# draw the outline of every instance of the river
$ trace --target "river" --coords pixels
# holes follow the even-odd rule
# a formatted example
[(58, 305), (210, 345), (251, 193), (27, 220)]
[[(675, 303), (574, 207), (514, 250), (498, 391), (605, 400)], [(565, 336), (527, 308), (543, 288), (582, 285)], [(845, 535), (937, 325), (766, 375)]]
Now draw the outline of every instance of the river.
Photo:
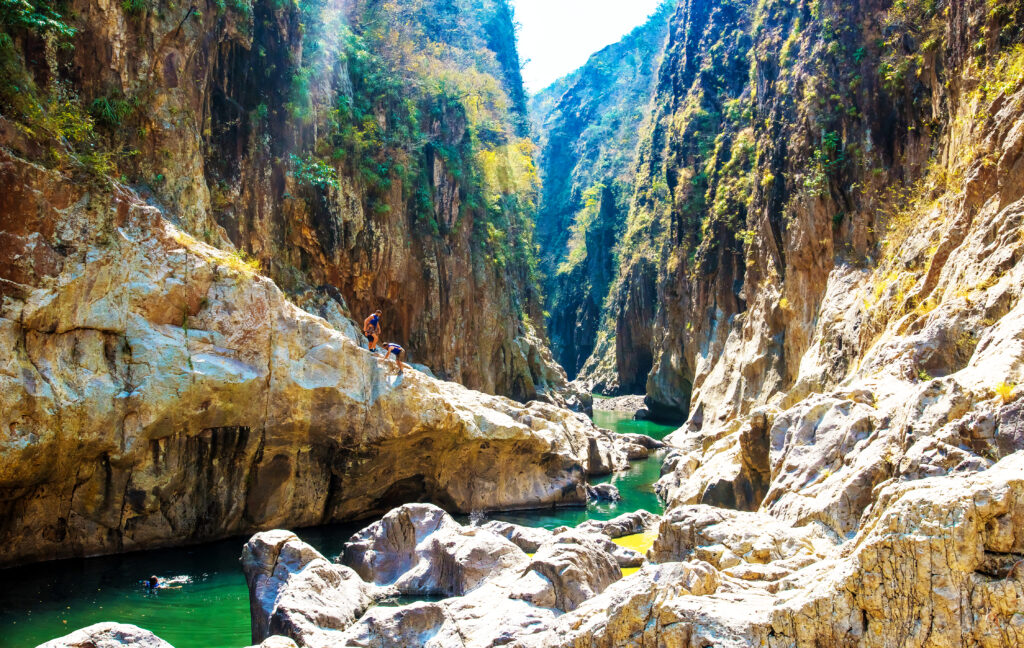
[[(44, 563), (0, 572), (0, 646), (7, 648), (32, 648), (42, 642), (103, 620), (135, 624), (153, 632), (178, 648), (241, 648), (250, 644), (248, 592), (238, 561), (245, 538), (238, 538), (182, 549), (148, 551), (105, 557)], [(641, 508), (660, 514), (663, 510), (653, 491), (653, 484), (658, 478), (663, 457), (658, 453), (646, 460), (633, 462), (629, 471), (594, 480), (594, 484), (611, 481), (619, 488), (623, 501), (578, 508), (493, 514), (487, 517), (533, 526), (552, 528), (562, 525), (575, 525), (587, 519), (607, 519)], [(350, 535), (371, 522), (299, 529), (298, 535), (330, 558), (339, 554)], [(661, 439), (675, 428), (644, 421), (632, 421), (626, 412), (595, 411), (595, 424), (619, 432), (637, 432)], [(146, 593), (139, 581), (151, 575), (179, 580), (182, 588)]]

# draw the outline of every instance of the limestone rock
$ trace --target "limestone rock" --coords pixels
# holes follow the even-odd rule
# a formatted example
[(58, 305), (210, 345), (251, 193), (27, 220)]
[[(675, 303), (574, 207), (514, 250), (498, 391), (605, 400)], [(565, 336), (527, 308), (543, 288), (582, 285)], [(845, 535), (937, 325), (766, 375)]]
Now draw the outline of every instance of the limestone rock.
[[(239, 267), (235, 257), (194, 240), (135, 198), (124, 194), (110, 208), (120, 215), (108, 245), (70, 256), (46, 285), (3, 299), (0, 322), (0, 427), (8, 436), (0, 441), (0, 482), (13, 493), (0, 537), (5, 547), (0, 564), (150, 548), (220, 538), (264, 528), (313, 525), (381, 513), (404, 501), (434, 501), (460, 512), (584, 503), (586, 472), (623, 467), (624, 455), (583, 416), (538, 401), (525, 405), (434, 380), (412, 369), (400, 377), (326, 322), (292, 305), (272, 281)], [(88, 213), (75, 206), (58, 219), (88, 229)], [(26, 183), (56, 183), (48, 171), (33, 168)]]
[(611, 502), (616, 502), (621, 500), (621, 496), (617, 488), (612, 483), (603, 483), (605, 484), (588, 485), (588, 498), (592, 500)]
[(524, 601), (507, 598), (503, 592), (486, 586), (464, 597), (452, 598), (437, 602), (422, 602), (396, 608), (374, 607), (356, 624), (350, 628), (338, 645), (365, 648), (493, 648), (507, 645), (517, 638), (541, 630), (555, 619), (554, 611), (534, 606)]
[(80, 629), (65, 636), (44, 643), (36, 648), (174, 648), (169, 644), (148, 631), (133, 625), (109, 622), (102, 622)]
[(403, 595), (438, 596), (461, 596), (475, 589), (488, 580), (523, 569), (530, 561), (523, 551), (509, 540), (483, 527), (461, 526), (442, 510), (433, 505), (416, 504), (402, 506), (390, 512), (381, 520), (355, 534), (346, 545), (342, 560), (366, 580), (381, 585), (391, 586)]
[(333, 564), (290, 532), (277, 530), (255, 534), (244, 546), (241, 562), (249, 588), (253, 643), (259, 643), (274, 635), (285, 636), (308, 648), (333, 646), (338, 634), (358, 619), (381, 593), (364, 583), (354, 571), (347, 567)]
[(279, 635), (276, 635), (269, 637), (259, 644), (254, 646), (250, 646), (249, 648), (299, 648), (295, 641), (290, 638)]
[(666, 443), (653, 438), (647, 435), (635, 433), (620, 433), (620, 436), (628, 443), (640, 446), (649, 450), (656, 450), (667, 447)]
[(658, 534), (647, 557), (653, 562), (672, 562), (696, 559), (704, 561), (727, 574), (750, 580), (776, 580), (796, 570), (833, 555), (836, 543), (817, 524), (794, 528), (766, 514), (732, 511), (702, 505), (677, 508), (665, 515), (658, 529)]
[(713, 645), (739, 648), (758, 644), (781, 648), (821, 645), (846, 645), (864, 648), (887, 648), (891, 646), (988, 647), (1021, 645), (1024, 640), (1020, 622), (1020, 601), (1024, 599), (1024, 582), (1016, 566), (1024, 557), (1024, 452), (1017, 452), (980, 473), (933, 477), (882, 486), (857, 535), (830, 551), (803, 528), (786, 531), (763, 515), (721, 512), (705, 507), (690, 507), (665, 528), (697, 555), (699, 542), (750, 550), (747, 554), (756, 559), (779, 557), (767, 568), (807, 551), (828, 552), (776, 582), (719, 572), (709, 563), (698, 562), (708, 574), (697, 591), (679, 593), (680, 578), (656, 579), (652, 574), (680, 563), (649, 565), (555, 621), (546, 631), (525, 637), (514, 645), (527, 646)]
[(592, 477), (608, 475), (616, 471), (623, 470), (628, 467), (628, 459), (624, 441), (620, 435), (598, 428), (597, 434), (589, 435), (587, 475)]
[(568, 532), (561, 534), (539, 548), (520, 579), (514, 586), (513, 598), (522, 599), (540, 607), (557, 608), (564, 611), (573, 610), (586, 600), (600, 593), (613, 582), (621, 578), (621, 571), (617, 563), (605, 550), (597, 540), (585, 534)]
[(599, 533), (611, 538), (618, 538), (623, 536), (637, 534), (657, 527), (661, 520), (660, 517), (645, 510), (641, 509), (636, 511), (625, 513), (607, 521), (595, 520), (588, 520), (576, 526), (576, 530), (582, 533)]
[(705, 596), (714, 593), (718, 587), (719, 575), (710, 565), (695, 561), (687, 563), (669, 563), (645, 566), (638, 572), (611, 585), (600, 595), (584, 603), (578, 609), (558, 618), (543, 632), (521, 637), (512, 645), (518, 648), (551, 648), (557, 646), (608, 648), (633, 645), (688, 645), (684, 643), (672, 643), (661, 631), (660, 625), (671, 623), (671, 617), (661, 614), (661, 608), (669, 601), (678, 597), (692, 597), (699, 601)]
[(492, 520), (482, 525), (482, 528), (504, 537), (512, 542), (526, 553), (535, 553), (540, 546), (552, 538), (553, 532), (540, 527), (529, 527), (502, 521)]

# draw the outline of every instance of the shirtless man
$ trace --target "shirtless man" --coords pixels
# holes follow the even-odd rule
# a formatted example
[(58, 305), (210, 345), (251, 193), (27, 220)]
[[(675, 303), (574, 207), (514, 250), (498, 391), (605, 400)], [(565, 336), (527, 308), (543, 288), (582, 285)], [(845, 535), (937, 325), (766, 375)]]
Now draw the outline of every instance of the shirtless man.
[(380, 317), (382, 313), (379, 309), (364, 320), (363, 331), (369, 342), (369, 350), (376, 353), (376, 344), (379, 339), (381, 330), (380, 327)]

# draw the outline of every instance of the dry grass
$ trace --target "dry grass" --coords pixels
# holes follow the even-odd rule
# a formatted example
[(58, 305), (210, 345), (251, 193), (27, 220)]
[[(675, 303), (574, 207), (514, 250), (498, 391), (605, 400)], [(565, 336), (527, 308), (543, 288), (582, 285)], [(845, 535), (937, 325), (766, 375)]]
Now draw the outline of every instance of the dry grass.
[(1014, 400), (1016, 393), (1016, 385), (1012, 383), (1000, 382), (994, 389), (995, 395), (1005, 404)]

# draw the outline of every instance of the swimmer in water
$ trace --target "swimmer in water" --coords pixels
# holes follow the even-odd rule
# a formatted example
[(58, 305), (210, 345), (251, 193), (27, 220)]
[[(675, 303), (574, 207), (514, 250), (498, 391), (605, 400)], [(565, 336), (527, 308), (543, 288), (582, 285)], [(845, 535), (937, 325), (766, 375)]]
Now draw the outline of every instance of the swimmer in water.
[(158, 589), (181, 589), (181, 585), (173, 586), (161, 582), (157, 576), (153, 575), (143, 582), (146, 589), (150, 591), (154, 591)]

